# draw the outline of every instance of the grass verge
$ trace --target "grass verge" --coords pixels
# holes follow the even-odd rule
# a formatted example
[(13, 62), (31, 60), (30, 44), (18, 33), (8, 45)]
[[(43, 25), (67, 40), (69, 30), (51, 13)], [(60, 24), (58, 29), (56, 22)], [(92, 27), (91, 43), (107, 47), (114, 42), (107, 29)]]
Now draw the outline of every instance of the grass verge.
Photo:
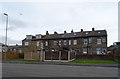
[(77, 59), (70, 62), (81, 63), (96, 63), (109, 64), (120, 64), (118, 62), (111, 60), (100, 60), (88, 59)]

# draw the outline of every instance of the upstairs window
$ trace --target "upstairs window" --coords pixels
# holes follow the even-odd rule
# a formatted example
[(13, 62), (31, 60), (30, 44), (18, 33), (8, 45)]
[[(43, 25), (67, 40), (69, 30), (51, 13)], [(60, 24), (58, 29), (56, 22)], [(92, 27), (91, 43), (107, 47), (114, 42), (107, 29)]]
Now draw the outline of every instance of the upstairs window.
[(45, 46), (48, 46), (48, 41), (45, 41)]
[(54, 43), (54, 47), (55, 46), (57, 45), (57, 41), (52, 42)]
[(106, 42), (106, 38), (102, 38), (102, 42)]
[(92, 43), (92, 38), (89, 38), (89, 43)]
[(59, 45), (61, 45), (61, 41), (59, 41)]
[(88, 44), (88, 39), (84, 39), (84, 44)]
[(101, 44), (101, 39), (97, 39), (97, 44)]
[(67, 45), (67, 41), (65, 39), (64, 41), (64, 45)]
[(37, 41), (36, 44), (36, 46), (39, 46), (39, 41)]
[(26, 39), (32, 39), (32, 35), (26, 35)]
[(69, 40), (69, 45), (71, 45), (71, 40)]
[(28, 46), (29, 44), (29, 42), (25, 42), (25, 46)]
[(73, 40), (73, 44), (76, 45), (77, 45), (77, 40)]

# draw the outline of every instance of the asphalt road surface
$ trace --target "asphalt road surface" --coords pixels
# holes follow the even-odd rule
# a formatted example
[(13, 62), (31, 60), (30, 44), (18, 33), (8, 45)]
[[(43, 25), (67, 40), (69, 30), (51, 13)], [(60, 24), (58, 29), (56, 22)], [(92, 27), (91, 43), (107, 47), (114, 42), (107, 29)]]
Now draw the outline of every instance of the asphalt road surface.
[(91, 67), (87, 66), (77, 66), (61, 65), (54, 65), (38, 64), (19, 64), (13, 63), (15, 64), (11, 63), (3, 63), (2, 68), (3, 68), (2, 71), (3, 72), (2, 75), (4, 77), (118, 77), (118, 68), (112, 67), (93, 67), (89, 66)]

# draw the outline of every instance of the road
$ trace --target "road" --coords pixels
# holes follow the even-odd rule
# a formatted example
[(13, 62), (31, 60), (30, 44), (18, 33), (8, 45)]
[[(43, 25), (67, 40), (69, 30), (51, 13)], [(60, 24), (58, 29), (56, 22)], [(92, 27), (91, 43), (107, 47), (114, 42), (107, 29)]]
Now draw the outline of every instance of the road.
[(3, 74), (2, 72), (4, 78), (5, 77), (118, 77), (118, 68), (112, 67), (92, 67), (90, 66), (91, 67), (87, 66), (76, 66), (60, 65), (54, 65), (38, 64), (19, 64), (13, 63), (15, 64), (11, 63), (3, 63)]

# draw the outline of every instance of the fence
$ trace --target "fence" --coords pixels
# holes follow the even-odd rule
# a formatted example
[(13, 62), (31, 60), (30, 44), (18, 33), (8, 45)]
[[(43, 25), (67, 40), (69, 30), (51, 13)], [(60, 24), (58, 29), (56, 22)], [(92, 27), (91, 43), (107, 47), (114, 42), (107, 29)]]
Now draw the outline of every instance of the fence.
[(7, 52), (5, 57), (5, 53), (0, 53), (3, 55), (1, 55), (3, 60), (6, 59), (14, 59), (19, 58), (19, 53)]

